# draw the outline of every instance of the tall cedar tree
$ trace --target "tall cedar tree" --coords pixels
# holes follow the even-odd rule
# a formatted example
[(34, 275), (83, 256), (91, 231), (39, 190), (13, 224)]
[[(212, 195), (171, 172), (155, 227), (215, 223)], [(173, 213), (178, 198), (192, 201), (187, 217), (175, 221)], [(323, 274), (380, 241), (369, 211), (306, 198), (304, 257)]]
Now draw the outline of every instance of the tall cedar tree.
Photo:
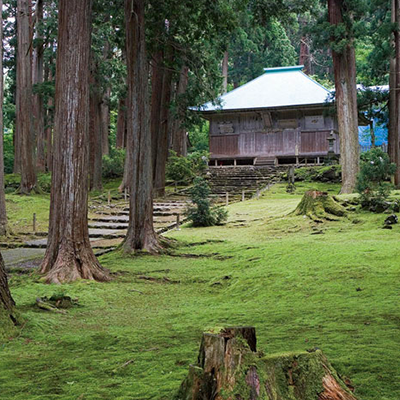
[[(355, 187), (357, 174), (359, 169), (358, 117), (357, 104), (356, 74), (355, 51), (352, 38), (348, 38), (346, 43), (341, 47), (340, 51), (333, 46), (332, 54), (334, 70), (336, 97), (336, 101), (341, 152), (342, 176), (342, 184), (341, 193), (352, 193)], [(347, 13), (345, 0), (328, 0), (328, 16), (330, 24), (334, 26), (344, 24), (343, 13)]]
[(41, 266), (41, 272), (46, 274), (47, 283), (71, 282), (80, 278), (102, 281), (109, 280), (108, 271), (102, 268), (94, 254), (89, 242), (87, 214), (88, 184), (89, 95), (90, 38), (91, 34), (91, 0), (59, 0), (59, 14), (58, 51), (56, 71), (55, 120), (50, 218), (48, 244), (44, 260)]
[(394, 57), (391, 58), (390, 63), (390, 71), (389, 88), (390, 86), (389, 113), (388, 152), (391, 161), (396, 164), (397, 168), (395, 175), (395, 184), (398, 188), (400, 184), (400, 133), (400, 119), (399, 115), (400, 109), (400, 30), (400, 0), (392, 0), (391, 20), (394, 28), (393, 33)]
[[(4, 160), (3, 137), (3, 104), (4, 94), (3, 67), (3, 61), (2, 46), (0, 46), (0, 70), (1, 74), (0, 79), (0, 236), (4, 236), (7, 232), (7, 225), (6, 206), (4, 190)], [(3, 24), (2, 15), (0, 12), (0, 43), (2, 43), (3, 35)], [(3, 2), (4, 1), (0, 0), (0, 9), (1, 11)]]
[[(34, 94), (33, 101), (34, 131), (36, 135), (36, 146), (37, 150), (36, 163), (37, 169), (42, 172), (46, 170), (46, 140), (44, 120), (44, 103), (43, 94), (39, 91)], [(36, 15), (35, 19), (36, 33), (36, 42), (34, 50), (33, 65), (33, 83), (36, 85), (42, 85), (44, 78), (44, 39), (41, 32), (42, 28), (44, 10), (43, 9), (43, 0), (37, 0), (36, 5)]]
[(21, 183), (19, 190), (21, 194), (29, 194), (36, 186), (36, 177), (34, 157), (34, 137), (32, 111), (32, 72), (31, 41), (30, 12), (31, 4), (29, 0), (18, 0), (17, 5), (17, 36), (18, 40), (17, 57), (17, 74), (16, 97), (16, 144), (15, 148), (17, 164), (20, 161)]
[(145, 0), (125, 0), (126, 36), (126, 50), (128, 75), (127, 80), (128, 84), (127, 139), (127, 155), (131, 160), (132, 169), (131, 180), (128, 186), (130, 191), (130, 212), (128, 232), (123, 245), (125, 251), (129, 253), (138, 250), (146, 250), (150, 252), (157, 252), (160, 248), (159, 240), (153, 226), (153, 201), (152, 194), (153, 190), (152, 177), (153, 172), (150, 124), (150, 111), (148, 81), (149, 77), (148, 62), (146, 50), (145, 29)]
[[(3, 258), (0, 252), (0, 316), (4, 313), (8, 314), (9, 317), (15, 325), (16, 320), (12, 312), (15, 304), (10, 292), (6, 273)], [(1, 318), (0, 321), (1, 323)]]

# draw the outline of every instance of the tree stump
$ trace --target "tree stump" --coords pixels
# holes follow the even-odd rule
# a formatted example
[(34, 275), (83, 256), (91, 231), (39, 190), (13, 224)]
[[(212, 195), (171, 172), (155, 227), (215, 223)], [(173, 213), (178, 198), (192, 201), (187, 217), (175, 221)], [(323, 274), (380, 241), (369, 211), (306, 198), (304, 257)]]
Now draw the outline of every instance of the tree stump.
[(303, 197), (301, 201), (297, 207), (294, 212), (297, 215), (305, 215), (313, 220), (317, 222), (323, 222), (323, 220), (338, 220), (334, 217), (346, 216), (346, 212), (345, 208), (335, 201), (327, 192), (323, 192), (315, 190), (311, 190), (306, 192)]
[(6, 336), (8, 331), (12, 329), (13, 325), (16, 325), (17, 321), (15, 315), (14, 317), (13, 308), (15, 304), (13, 299), (9, 290), (6, 272), (3, 259), (0, 252), (0, 340), (2, 336)]
[(197, 365), (190, 365), (188, 375), (181, 386), (174, 400), (357, 400), (337, 374), (321, 351), (290, 353), (267, 356), (260, 352), (256, 352), (256, 340), (255, 329), (250, 327), (228, 328), (218, 334), (204, 333), (202, 340)]

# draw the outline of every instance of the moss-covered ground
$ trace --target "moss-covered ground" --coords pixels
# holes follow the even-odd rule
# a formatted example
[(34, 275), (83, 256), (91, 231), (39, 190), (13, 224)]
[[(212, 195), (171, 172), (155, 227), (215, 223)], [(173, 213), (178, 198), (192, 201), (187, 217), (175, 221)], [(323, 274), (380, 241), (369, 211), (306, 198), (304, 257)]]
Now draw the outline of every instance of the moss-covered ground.
[[(11, 273), (11, 289), (24, 322), (14, 338), (0, 345), (0, 399), (5, 400), (105, 399), (170, 400), (187, 373), (189, 363), (195, 361), (202, 330), (230, 325), (253, 325), (257, 327), (258, 347), (268, 354), (318, 348), (322, 349), (335, 368), (344, 376), (350, 378), (359, 398), (365, 400), (399, 400), (400, 393), (400, 225), (391, 230), (381, 230), (385, 216), (362, 212), (350, 213), (349, 218), (317, 224), (302, 216), (288, 215), (296, 206), (305, 190), (314, 188), (336, 194), (340, 188), (336, 185), (298, 184), (295, 195), (285, 194), (284, 185), (278, 185), (263, 194), (261, 199), (231, 205), (229, 221), (224, 227), (196, 228), (185, 227), (168, 235), (179, 243), (173, 255), (126, 257), (117, 252), (104, 255), (100, 261), (114, 273), (114, 280), (110, 283), (80, 282), (60, 287), (45, 285), (35, 273)], [(50, 313), (34, 308), (35, 298), (61, 292), (78, 299), (80, 305), (63, 314)]]

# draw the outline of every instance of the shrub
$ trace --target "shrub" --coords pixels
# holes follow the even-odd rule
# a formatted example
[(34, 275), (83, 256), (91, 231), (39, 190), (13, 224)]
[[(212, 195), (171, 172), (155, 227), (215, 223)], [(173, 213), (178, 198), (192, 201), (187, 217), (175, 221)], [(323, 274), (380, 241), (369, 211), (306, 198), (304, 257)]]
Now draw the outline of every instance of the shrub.
[(388, 155), (379, 148), (375, 148), (361, 155), (360, 171), (357, 177), (356, 189), (361, 198), (361, 203), (363, 207), (373, 207), (373, 211), (383, 211), (385, 208), (383, 204), (390, 194), (390, 192), (393, 188), (393, 186), (390, 182), (390, 177), (395, 173), (396, 165), (390, 162)]
[(228, 214), (226, 209), (215, 207), (211, 207), (211, 203), (209, 198), (210, 190), (209, 186), (205, 179), (197, 176), (194, 180), (194, 184), (191, 190), (191, 199), (194, 204), (194, 206), (188, 208), (186, 215), (194, 227), (204, 227), (208, 226), (219, 225), (226, 221)]
[(166, 178), (171, 181), (179, 183), (183, 183), (187, 184), (187, 183), (191, 182), (194, 177), (194, 172), (192, 168), (192, 163), (190, 159), (182, 156), (177, 156), (176, 152), (171, 151), (169, 157), (166, 167)]
[(103, 158), (102, 172), (103, 178), (113, 178), (122, 177), (124, 172), (125, 154), (125, 149), (119, 149), (111, 148), (109, 155), (104, 155)]
[(170, 150), (170, 153), (166, 168), (166, 174), (167, 180), (179, 183), (189, 184), (193, 180), (196, 175), (201, 175), (206, 169), (208, 165), (208, 152), (202, 151), (198, 151), (191, 153), (186, 157), (182, 156), (177, 156), (176, 152)]

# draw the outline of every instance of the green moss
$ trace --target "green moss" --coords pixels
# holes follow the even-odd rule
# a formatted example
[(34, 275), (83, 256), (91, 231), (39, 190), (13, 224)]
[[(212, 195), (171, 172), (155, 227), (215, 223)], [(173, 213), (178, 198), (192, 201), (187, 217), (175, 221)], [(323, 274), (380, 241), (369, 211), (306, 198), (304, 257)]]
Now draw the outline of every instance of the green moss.
[[(7, 341), (0, 346), (0, 377), (1, 397), (10, 400), (63, 400), (140, 399), (171, 400), (187, 374), (189, 364), (196, 360), (201, 332), (208, 327), (256, 325), (259, 349), (278, 354), (290, 350), (320, 347), (341, 376), (350, 377), (359, 399), (378, 400), (400, 400), (400, 383), (395, 377), (400, 356), (400, 311), (398, 306), (400, 266), (398, 260), (400, 225), (395, 225), (392, 230), (382, 230), (382, 216), (360, 210), (356, 215), (360, 223), (354, 224), (347, 218), (324, 223), (325, 235), (311, 235), (315, 224), (312, 220), (291, 214), (300, 201), (303, 193), (312, 188), (334, 194), (339, 193), (340, 185), (298, 182), (296, 194), (286, 194), (285, 184), (273, 186), (258, 199), (229, 205), (229, 218), (227, 226), (193, 229), (183, 225), (181, 231), (170, 232), (168, 236), (178, 240), (182, 246), (174, 251), (175, 255), (126, 257), (119, 253), (110, 253), (101, 258), (102, 264), (114, 273), (114, 281), (104, 284), (83, 281), (65, 285), (65, 291), (73, 298), (79, 298), (80, 307), (70, 309), (66, 315), (43, 312), (34, 307), (36, 297), (51, 296), (56, 288), (42, 283), (35, 273), (21, 274), (11, 272), (10, 281), (12, 294), (26, 323), (12, 341)], [(27, 206), (45, 210), (49, 202), (46, 196), (30, 196), (35, 202), (8, 203), (13, 225)], [(154, 282), (139, 279), (143, 275), (161, 278)], [(244, 220), (247, 226), (237, 226), (237, 220)], [(398, 191), (393, 193), (394, 198), (400, 198)], [(186, 257), (190, 253), (199, 257)], [(164, 277), (175, 283), (165, 282)], [(19, 197), (10, 195), (9, 200)]]

